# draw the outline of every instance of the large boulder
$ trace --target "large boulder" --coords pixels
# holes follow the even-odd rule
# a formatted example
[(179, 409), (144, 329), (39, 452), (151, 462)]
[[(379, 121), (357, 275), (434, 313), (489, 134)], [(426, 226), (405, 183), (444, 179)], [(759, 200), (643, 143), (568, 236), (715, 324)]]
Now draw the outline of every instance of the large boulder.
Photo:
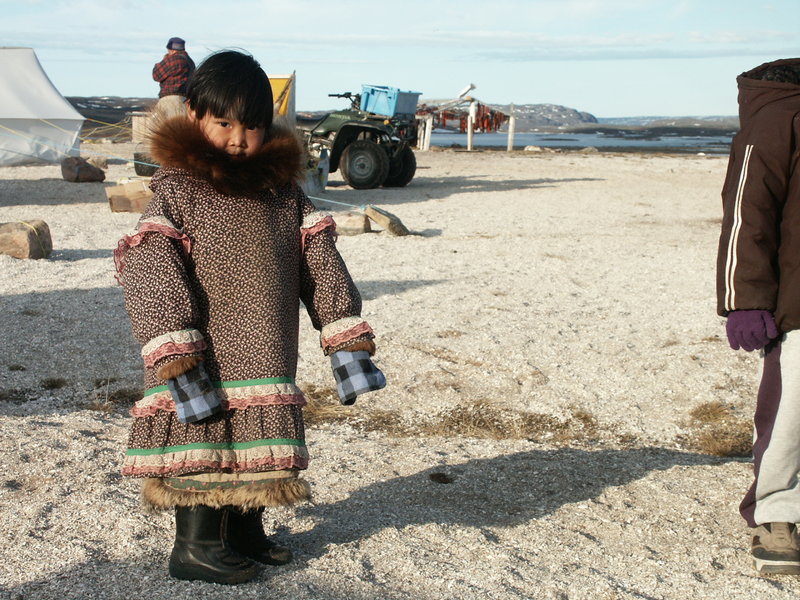
[(89, 164), (87, 160), (81, 157), (67, 157), (61, 161), (61, 168), (62, 176), (66, 181), (75, 182), (101, 182), (105, 180), (105, 175), (104, 171), (96, 166)]
[(8, 223), (0, 223), (0, 253), (20, 259), (36, 259), (49, 257), (52, 251), (52, 244), (49, 227), (43, 220), (28, 220)]

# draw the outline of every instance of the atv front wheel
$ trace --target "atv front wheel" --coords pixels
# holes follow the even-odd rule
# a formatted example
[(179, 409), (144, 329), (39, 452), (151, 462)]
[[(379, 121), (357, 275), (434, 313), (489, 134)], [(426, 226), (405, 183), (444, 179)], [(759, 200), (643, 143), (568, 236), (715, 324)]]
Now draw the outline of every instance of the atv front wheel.
[(386, 179), (389, 172), (389, 159), (387, 154), (381, 146), (369, 140), (358, 140), (349, 144), (342, 153), (339, 168), (346, 183), (355, 189), (373, 189), (381, 186)]
[(416, 169), (416, 161), (415, 154), (407, 145), (400, 153), (398, 153), (390, 163), (389, 173), (383, 184), (386, 187), (404, 187), (413, 179)]

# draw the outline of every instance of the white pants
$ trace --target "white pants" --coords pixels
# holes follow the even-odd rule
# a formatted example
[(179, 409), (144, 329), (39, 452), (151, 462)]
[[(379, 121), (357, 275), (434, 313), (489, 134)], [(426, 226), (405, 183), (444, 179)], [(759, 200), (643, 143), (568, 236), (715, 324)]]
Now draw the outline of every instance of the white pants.
[(800, 331), (792, 331), (767, 346), (764, 353), (756, 410), (754, 415), (755, 431), (753, 452), (755, 479), (740, 506), (740, 512), (751, 527), (770, 522), (800, 523), (800, 483), (797, 478), (800, 471)]

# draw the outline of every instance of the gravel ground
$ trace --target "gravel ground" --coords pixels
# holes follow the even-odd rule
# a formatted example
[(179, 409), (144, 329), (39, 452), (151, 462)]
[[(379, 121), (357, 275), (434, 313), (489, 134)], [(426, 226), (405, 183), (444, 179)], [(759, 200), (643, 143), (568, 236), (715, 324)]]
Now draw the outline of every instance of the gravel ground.
[(307, 319), (302, 323), (298, 380), (313, 398), (308, 436), (314, 504), (267, 512), (267, 526), (297, 554), (292, 565), (268, 568), (257, 581), (237, 587), (174, 581), (165, 574), (173, 527), (171, 515), (148, 515), (139, 510), (138, 483), (118, 476), (132, 401), (141, 387), (141, 364), (113, 275), (111, 250), (139, 215), (110, 213), (103, 187), (133, 174), (131, 144), (93, 144), (84, 150), (112, 155), (106, 184), (72, 184), (62, 181), (58, 165), (0, 168), (0, 223), (40, 218), (50, 225), (55, 250), (49, 260), (21, 261), (0, 255), (0, 518), (0, 599), (256, 598), (297, 599), (594, 598), (795, 598), (800, 582), (792, 577), (759, 578), (750, 566), (748, 533), (736, 507), (752, 476), (750, 459), (714, 457), (691, 443), (693, 409), (720, 402), (742, 423), (751, 418), (759, 358), (729, 350), (714, 305), (714, 268), (726, 159), (717, 157), (587, 153), (419, 152), (417, 177), (407, 188), (354, 191), (334, 174), (323, 198), (358, 205), (372, 203), (396, 214), (416, 235), (401, 238), (380, 232), (339, 238), (339, 247), (364, 297), (364, 315), (377, 331), (378, 363), (390, 381), (386, 389), (361, 398), (353, 408), (326, 405), (333, 379)]

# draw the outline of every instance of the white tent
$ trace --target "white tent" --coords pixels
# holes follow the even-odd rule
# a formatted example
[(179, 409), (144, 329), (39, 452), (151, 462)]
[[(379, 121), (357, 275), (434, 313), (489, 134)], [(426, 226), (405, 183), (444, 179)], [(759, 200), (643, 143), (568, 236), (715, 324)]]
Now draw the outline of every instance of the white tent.
[(32, 48), (0, 47), (0, 166), (4, 166), (41, 161), (59, 162), (67, 155), (77, 154), (76, 142), (84, 119), (64, 98), (53, 85), (42, 68)]

